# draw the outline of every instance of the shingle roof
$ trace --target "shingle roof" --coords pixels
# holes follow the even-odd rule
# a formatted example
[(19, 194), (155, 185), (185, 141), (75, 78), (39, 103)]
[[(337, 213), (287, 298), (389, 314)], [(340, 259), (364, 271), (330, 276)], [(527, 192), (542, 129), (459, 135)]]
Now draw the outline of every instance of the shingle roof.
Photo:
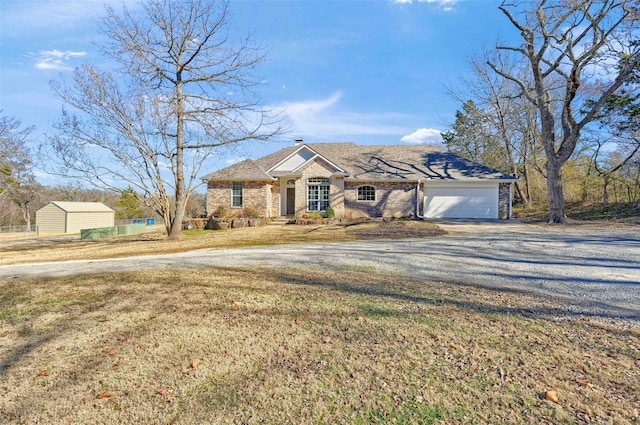
[(260, 181), (265, 180), (273, 180), (273, 177), (266, 173), (265, 169), (261, 167), (258, 161), (248, 159), (205, 176), (201, 179), (206, 180), (256, 180)]
[(67, 212), (114, 212), (112, 209), (100, 202), (78, 202), (56, 201), (50, 202), (63, 210)]
[[(353, 143), (308, 143), (303, 145), (292, 146), (253, 161), (249, 160), (221, 170), (203, 177), (204, 180), (256, 179), (259, 174), (264, 181), (268, 175), (266, 171), (274, 167), (304, 146), (308, 147), (347, 172), (346, 180), (359, 181), (392, 180), (404, 181), (428, 178), (446, 180), (513, 180), (513, 177), (504, 174), (499, 171), (473, 162), (451, 153), (446, 152), (441, 148), (429, 145), (357, 145)], [(244, 164), (249, 161), (252, 165)], [(252, 168), (253, 172), (248, 171)]]

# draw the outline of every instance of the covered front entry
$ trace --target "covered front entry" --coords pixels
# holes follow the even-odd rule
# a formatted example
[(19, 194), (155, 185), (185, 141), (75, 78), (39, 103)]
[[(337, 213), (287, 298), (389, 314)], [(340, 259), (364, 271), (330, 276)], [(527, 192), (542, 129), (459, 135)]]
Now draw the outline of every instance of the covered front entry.
[(450, 183), (439, 182), (434, 184), (424, 184), (424, 217), (429, 218), (459, 218), (482, 219), (498, 219), (498, 203), (499, 195), (497, 182), (481, 183)]
[(295, 215), (295, 187), (287, 187), (286, 192), (286, 215)]
[(296, 215), (296, 186), (297, 178), (293, 176), (283, 176), (279, 178), (280, 180), (280, 215), (292, 216)]

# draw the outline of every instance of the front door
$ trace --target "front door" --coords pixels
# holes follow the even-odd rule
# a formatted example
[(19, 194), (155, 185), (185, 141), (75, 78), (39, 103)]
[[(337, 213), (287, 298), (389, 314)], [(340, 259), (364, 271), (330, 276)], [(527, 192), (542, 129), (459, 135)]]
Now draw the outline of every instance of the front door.
[(286, 214), (289, 215), (294, 215), (295, 213), (295, 188), (287, 188), (286, 205)]

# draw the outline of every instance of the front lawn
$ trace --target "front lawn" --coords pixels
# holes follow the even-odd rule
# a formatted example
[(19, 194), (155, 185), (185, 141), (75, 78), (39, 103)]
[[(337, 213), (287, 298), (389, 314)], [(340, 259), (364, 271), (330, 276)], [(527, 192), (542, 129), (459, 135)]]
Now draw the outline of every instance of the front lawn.
[(536, 297), (351, 270), (326, 270), (321, 263), (312, 269), (252, 270), (244, 269), (207, 269), (150, 271), (29, 280), (19, 278), (0, 282), (0, 413), (3, 423), (117, 424), (142, 423), (165, 424), (307, 424), (330, 423), (354, 424), (501, 423), (636, 423), (640, 422), (640, 334), (638, 324), (594, 317), (565, 317), (563, 305)]

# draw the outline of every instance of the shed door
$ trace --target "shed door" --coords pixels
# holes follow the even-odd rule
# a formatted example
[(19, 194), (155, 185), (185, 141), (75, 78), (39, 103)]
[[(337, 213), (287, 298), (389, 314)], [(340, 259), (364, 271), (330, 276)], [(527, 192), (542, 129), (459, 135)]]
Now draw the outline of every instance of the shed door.
[(428, 218), (453, 218), (498, 219), (498, 184), (493, 185), (448, 187), (444, 186), (435, 187), (425, 186), (424, 209), (424, 215)]

